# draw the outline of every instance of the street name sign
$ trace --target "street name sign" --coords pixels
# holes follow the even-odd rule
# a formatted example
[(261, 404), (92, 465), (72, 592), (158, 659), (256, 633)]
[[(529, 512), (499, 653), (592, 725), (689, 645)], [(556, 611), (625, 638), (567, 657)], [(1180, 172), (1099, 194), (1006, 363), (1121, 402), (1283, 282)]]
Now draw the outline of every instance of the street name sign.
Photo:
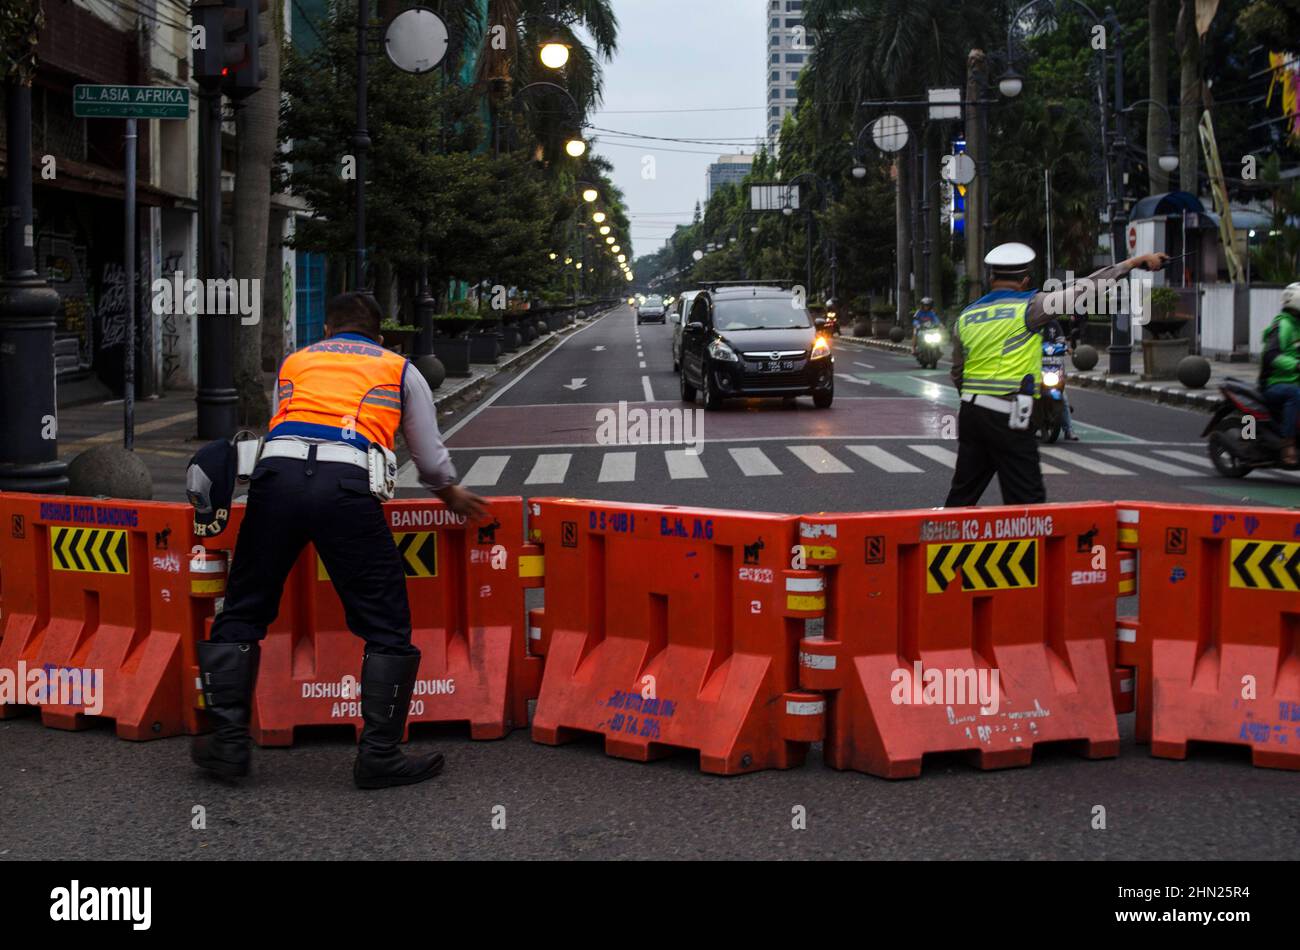
[(94, 85), (85, 84), (74, 86), (73, 110), (76, 117), (89, 118), (185, 119), (189, 118), (189, 89), (185, 87), (123, 85)]

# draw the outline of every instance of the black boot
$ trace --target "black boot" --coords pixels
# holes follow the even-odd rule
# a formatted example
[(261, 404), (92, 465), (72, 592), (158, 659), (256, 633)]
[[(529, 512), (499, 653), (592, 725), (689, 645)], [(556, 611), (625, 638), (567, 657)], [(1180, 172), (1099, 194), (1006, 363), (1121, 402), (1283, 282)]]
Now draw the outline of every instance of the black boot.
[(364, 656), (361, 680), (361, 702), (364, 724), (354, 769), (354, 780), (358, 788), (371, 789), (418, 783), (437, 775), (443, 767), (442, 754), (406, 756), (397, 747), (403, 735), (420, 659), (420, 655), (402, 656), (368, 653)]
[(251, 711), (251, 701), (260, 653), (260, 643), (221, 643), (205, 641), (197, 645), (201, 683), (206, 707), (213, 729), (212, 735), (195, 737), (192, 748), (192, 759), (197, 765), (226, 777), (242, 777), (248, 774), (251, 755), (251, 743), (248, 727)]

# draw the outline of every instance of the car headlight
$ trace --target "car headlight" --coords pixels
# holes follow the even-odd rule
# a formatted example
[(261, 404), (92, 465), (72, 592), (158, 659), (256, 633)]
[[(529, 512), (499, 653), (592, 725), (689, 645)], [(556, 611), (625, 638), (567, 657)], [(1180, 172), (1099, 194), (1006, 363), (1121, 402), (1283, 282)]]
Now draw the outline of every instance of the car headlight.
[(824, 337), (818, 336), (815, 340), (811, 353), (811, 359), (819, 359), (829, 356), (831, 352), (831, 347)]
[(939, 331), (928, 331), (924, 333), (923, 339), (925, 343), (932, 344), (937, 344), (941, 342), (942, 336)]
[(721, 361), (736, 362), (740, 361), (737, 355), (723, 340), (715, 340), (708, 346), (708, 351), (711, 358)]
[(1043, 373), (1042, 380), (1044, 386), (1048, 388), (1055, 388), (1061, 381), (1061, 376), (1059, 372), (1053, 371), (1048, 371)]

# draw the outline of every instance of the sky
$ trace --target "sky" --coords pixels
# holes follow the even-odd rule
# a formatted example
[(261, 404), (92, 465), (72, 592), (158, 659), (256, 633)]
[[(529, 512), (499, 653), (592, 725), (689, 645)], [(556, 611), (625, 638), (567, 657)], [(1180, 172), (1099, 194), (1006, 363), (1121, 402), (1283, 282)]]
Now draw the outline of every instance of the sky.
[[(706, 199), (706, 167), (724, 153), (754, 150), (754, 142), (764, 134), (766, 82), (766, 0), (614, 0), (613, 7), (619, 22), (619, 49), (612, 62), (604, 64), (604, 95), (601, 107), (588, 118), (593, 126), (638, 135), (712, 140), (744, 139), (733, 144), (691, 144), (676, 142), (635, 141), (625, 136), (592, 130), (596, 151), (614, 164), (613, 182), (623, 191), (631, 218), (634, 255), (639, 257), (657, 250), (671, 234), (673, 223), (689, 224), (696, 201)], [(700, 112), (656, 111), (688, 109), (729, 110)]]

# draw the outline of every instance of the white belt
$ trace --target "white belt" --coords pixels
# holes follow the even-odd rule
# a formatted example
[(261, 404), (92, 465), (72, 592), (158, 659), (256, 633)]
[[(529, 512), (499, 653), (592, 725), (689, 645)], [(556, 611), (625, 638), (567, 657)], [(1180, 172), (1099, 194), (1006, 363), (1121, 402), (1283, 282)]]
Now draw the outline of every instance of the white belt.
[(260, 458), (281, 457), (306, 460), (312, 448), (316, 448), (316, 460), (322, 462), (340, 462), (352, 464), (368, 470), (369, 465), (367, 452), (355, 447), (338, 443), (322, 443), (314, 445), (294, 440), (276, 439), (265, 443)]
[(999, 398), (983, 394), (975, 394), (963, 394), (961, 398), (963, 402), (971, 403), (977, 406), (1006, 414), (1010, 414), (1013, 410), (1013, 403), (1009, 400)]

